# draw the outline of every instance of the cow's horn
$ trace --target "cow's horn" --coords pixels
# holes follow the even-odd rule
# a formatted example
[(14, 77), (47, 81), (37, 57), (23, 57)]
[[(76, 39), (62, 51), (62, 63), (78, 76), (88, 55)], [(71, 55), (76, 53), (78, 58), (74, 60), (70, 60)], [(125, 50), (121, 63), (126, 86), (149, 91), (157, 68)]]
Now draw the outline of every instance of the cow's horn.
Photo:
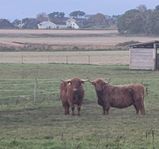
[(90, 81), (88, 79), (81, 79), (82, 82)]
[(89, 80), (88, 81), (92, 84), (94, 84), (96, 82)]

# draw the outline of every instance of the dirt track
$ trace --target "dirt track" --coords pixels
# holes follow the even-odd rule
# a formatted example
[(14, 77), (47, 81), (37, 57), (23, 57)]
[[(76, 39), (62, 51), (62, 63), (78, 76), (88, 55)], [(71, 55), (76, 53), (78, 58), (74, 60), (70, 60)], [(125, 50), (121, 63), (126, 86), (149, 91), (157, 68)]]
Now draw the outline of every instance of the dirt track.
[(159, 37), (133, 36), (120, 36), (116, 30), (0, 30), (0, 46), (19, 48), (34, 49), (39, 50), (39, 49), (44, 51), (50, 49), (48, 50), (67, 49), (106, 49), (113, 48), (115, 49), (118, 44), (133, 41), (144, 42), (156, 40), (159, 40)]

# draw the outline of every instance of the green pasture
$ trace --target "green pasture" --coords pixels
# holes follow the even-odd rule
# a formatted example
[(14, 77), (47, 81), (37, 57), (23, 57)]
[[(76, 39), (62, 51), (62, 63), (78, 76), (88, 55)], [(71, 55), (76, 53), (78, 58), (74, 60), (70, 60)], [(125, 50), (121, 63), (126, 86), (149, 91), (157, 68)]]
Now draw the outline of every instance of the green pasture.
[[(60, 64), (0, 64), (0, 149), (158, 149), (159, 147), (159, 71), (141, 71), (129, 70), (127, 65), (107, 65), (103, 66), (97, 65), (82, 65)], [(85, 97), (81, 112), (81, 116), (65, 116), (59, 98), (59, 85), (61, 80), (71, 78), (74, 77), (79, 77), (84, 79), (107, 78), (111, 79), (111, 83), (114, 84), (143, 83), (148, 89), (148, 95), (145, 95), (145, 102), (146, 116), (137, 116), (133, 107), (131, 107), (124, 109), (118, 109), (112, 108), (109, 115), (102, 115), (102, 111), (101, 107), (97, 105), (96, 96), (94, 89), (89, 82), (84, 83), (85, 93)]]

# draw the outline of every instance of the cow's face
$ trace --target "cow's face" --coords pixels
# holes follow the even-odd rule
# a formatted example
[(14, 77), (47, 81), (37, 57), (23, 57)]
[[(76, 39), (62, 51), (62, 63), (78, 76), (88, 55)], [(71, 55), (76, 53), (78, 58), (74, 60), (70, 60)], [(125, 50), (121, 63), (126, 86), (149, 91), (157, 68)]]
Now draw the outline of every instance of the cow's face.
[(105, 82), (101, 79), (97, 79), (99, 80), (93, 80), (95, 81), (91, 82), (94, 86), (96, 91), (100, 92), (103, 91), (105, 84), (106, 86), (106, 82)]
[(73, 91), (76, 92), (81, 89), (82, 85), (84, 82), (83, 80), (76, 78), (73, 79), (69, 81), (68, 82), (69, 85), (71, 85)]

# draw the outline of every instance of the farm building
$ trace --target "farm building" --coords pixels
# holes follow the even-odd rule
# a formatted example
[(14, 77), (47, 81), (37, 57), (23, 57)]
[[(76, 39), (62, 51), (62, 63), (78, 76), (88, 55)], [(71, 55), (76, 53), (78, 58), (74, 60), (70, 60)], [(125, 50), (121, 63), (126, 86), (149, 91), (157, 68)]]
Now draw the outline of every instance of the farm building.
[(159, 69), (159, 41), (154, 41), (152, 42), (142, 43), (131, 45), (130, 44), (129, 55), (130, 59), (129, 66), (130, 69), (134, 69), (149, 70), (154, 70)]
[(38, 26), (39, 29), (56, 29), (57, 27), (58, 26), (50, 21), (44, 21), (38, 24)]
[(78, 24), (77, 24), (75, 19), (71, 18), (67, 20), (66, 23), (67, 28), (78, 29), (79, 29), (79, 28)]

